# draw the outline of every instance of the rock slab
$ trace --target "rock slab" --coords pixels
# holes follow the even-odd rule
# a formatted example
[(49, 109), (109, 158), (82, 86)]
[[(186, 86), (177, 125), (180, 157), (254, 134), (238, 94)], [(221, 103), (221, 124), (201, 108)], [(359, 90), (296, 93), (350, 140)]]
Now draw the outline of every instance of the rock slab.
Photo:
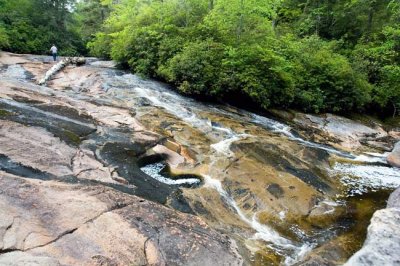
[(387, 208), (376, 212), (372, 217), (370, 226), (368, 228), (368, 233), (367, 238), (361, 250), (356, 253), (347, 261), (346, 266), (390, 265), (400, 265), (400, 187), (390, 196), (388, 203)]
[(395, 167), (399, 167), (400, 169), (400, 142), (397, 142), (393, 150), (387, 157), (387, 162), (391, 165)]
[(163, 265), (242, 265), (242, 260), (233, 241), (208, 227), (205, 223), (195, 216), (180, 213), (155, 203), (99, 185), (87, 186), (54, 181), (44, 181), (22, 178), (0, 171), (0, 265)]

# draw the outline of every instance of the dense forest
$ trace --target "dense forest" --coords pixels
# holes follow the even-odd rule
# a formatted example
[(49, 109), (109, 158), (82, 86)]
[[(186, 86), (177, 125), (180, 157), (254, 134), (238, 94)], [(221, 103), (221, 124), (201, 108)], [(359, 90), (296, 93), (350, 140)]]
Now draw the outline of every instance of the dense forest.
[(308, 112), (367, 112), (390, 116), (395, 115), (400, 107), (400, 0), (184, 0), (0, 0), (0, 49), (20, 53), (47, 53), (52, 43), (56, 44), (64, 55), (89, 55), (116, 60), (124, 67), (142, 75), (166, 81), (176, 86), (182, 93), (227, 101), (251, 103), (262, 108), (292, 108)]

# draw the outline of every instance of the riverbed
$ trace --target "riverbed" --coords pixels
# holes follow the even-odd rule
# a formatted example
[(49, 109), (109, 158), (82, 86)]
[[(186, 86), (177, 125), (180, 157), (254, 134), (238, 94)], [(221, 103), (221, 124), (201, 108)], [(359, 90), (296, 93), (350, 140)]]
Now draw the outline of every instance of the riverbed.
[[(370, 218), (375, 211), (384, 207), (389, 194), (400, 185), (400, 170), (387, 165), (385, 158), (387, 154), (383, 150), (368, 148), (349, 149), (323, 141), (318, 141), (290, 122), (266, 114), (254, 113), (227, 105), (200, 102), (179, 94), (171, 86), (117, 69), (109, 62), (90, 58), (86, 65), (79, 67), (71, 66), (62, 71), (44, 86), (34, 85), (50, 67), (46, 57), (8, 55), (11, 64), (2, 63), (0, 75), (3, 88), (0, 94), (0, 117), (2, 125), (2, 142), (0, 168), (4, 172), (23, 177), (87, 185), (100, 185), (125, 194), (134, 195), (167, 207), (177, 212), (196, 216), (217, 232), (226, 235), (235, 242), (245, 265), (295, 265), (306, 261), (333, 264), (342, 264), (362, 246)], [(30, 149), (29, 142), (50, 143), (55, 155), (36, 154), (40, 149)], [(18, 150), (12, 148), (21, 145)]]

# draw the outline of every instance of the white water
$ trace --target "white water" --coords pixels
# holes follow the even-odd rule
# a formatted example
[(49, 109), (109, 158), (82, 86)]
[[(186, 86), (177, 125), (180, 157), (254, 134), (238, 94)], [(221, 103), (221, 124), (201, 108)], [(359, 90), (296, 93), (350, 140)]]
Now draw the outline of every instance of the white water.
[[(106, 89), (112, 91), (117, 98), (127, 102), (131, 96), (147, 98), (155, 106), (162, 108), (191, 126), (200, 130), (206, 134), (212, 134), (215, 140), (211, 147), (220, 155), (233, 158), (235, 155), (230, 148), (231, 144), (242, 139), (253, 137), (246, 134), (238, 134), (231, 129), (215, 123), (208, 119), (201, 118), (200, 112), (214, 110), (216, 114), (226, 114), (232, 119), (240, 118), (245, 122), (250, 122), (259, 125), (268, 130), (282, 135), (305, 146), (321, 149), (333, 154), (359, 162), (374, 163), (386, 163), (386, 154), (367, 154), (355, 155), (305, 140), (292, 133), (291, 127), (271, 119), (247, 112), (241, 111), (245, 115), (241, 116), (196, 102), (169, 91), (157, 83), (150, 81), (144, 81), (133, 75), (128, 74), (119, 77), (115, 76), (105, 85)], [(265, 241), (269, 245), (278, 251), (285, 251), (292, 255), (286, 257), (285, 264), (290, 265), (301, 259), (306, 253), (312, 249), (313, 245), (307, 243), (300, 245), (282, 236), (272, 228), (258, 221), (257, 214), (247, 217), (238, 206), (235, 201), (223, 187), (220, 181), (205, 175), (206, 186), (216, 190), (227, 204), (231, 207), (242, 221), (255, 231), (253, 239)], [(399, 169), (381, 166), (344, 164), (336, 164), (332, 170), (332, 174), (340, 176), (342, 181), (350, 186), (352, 193), (364, 193), (369, 189), (394, 188), (400, 185)], [(201, 180), (193, 178), (175, 180), (164, 177), (160, 173), (166, 165), (160, 164), (154, 164), (141, 168), (141, 170), (159, 181), (169, 185), (198, 184)], [(59, 119), (87, 126), (85, 123), (41, 110), (18, 102), (3, 100), (10, 104)], [(25, 77), (25, 73), (20, 73), (20, 67), (7, 69), (5, 76)], [(114, 90), (116, 86), (109, 85), (114, 83), (119, 86), (118, 81), (122, 84), (120, 91)], [(323, 203), (335, 207), (335, 202), (325, 201)], [(282, 212), (278, 214), (281, 219), (285, 219), (285, 213)], [(221, 134), (213, 134), (220, 131)]]
[[(221, 110), (213, 106), (211, 107), (205, 105), (171, 91), (156, 82), (144, 80), (132, 74), (127, 74), (120, 76), (112, 76), (113, 80), (107, 83), (124, 83), (123, 87), (128, 87), (132, 89), (132, 97), (142, 97), (147, 99), (155, 106), (160, 107), (187, 123), (191, 126), (200, 130), (206, 134), (216, 130), (226, 133), (225, 139), (219, 141), (235, 138), (235, 141), (240, 140), (240, 136), (229, 128), (224, 127), (219, 124), (217, 125), (206, 119), (202, 119), (198, 115), (199, 112), (212, 110), (216, 113), (220, 113), (226, 115), (239, 119), (236, 114)], [(356, 155), (327, 146), (308, 141), (292, 133), (292, 128), (288, 125), (282, 123), (266, 117), (242, 110), (239, 111), (243, 114), (240, 119), (258, 125), (270, 131), (281, 134), (305, 146), (320, 149), (339, 156), (359, 162), (373, 163), (375, 162), (386, 163), (386, 154), (367, 154)]]
[[(328, 169), (329, 173), (334, 176), (339, 176), (341, 182), (349, 188), (348, 193), (349, 196), (356, 194), (362, 194), (366, 193), (370, 190), (385, 189), (385, 188), (394, 189), (400, 186), (400, 169), (389, 167), (391, 166), (364, 165), (345, 163), (347, 164), (336, 163), (332, 169)], [(274, 132), (281, 133), (285, 135), (289, 138), (306, 146), (321, 149), (344, 158), (349, 159), (355, 162), (364, 163), (379, 163), (386, 165), (387, 163), (386, 158), (389, 153), (385, 153), (381, 154), (377, 153), (366, 153), (358, 155), (342, 151), (305, 140), (292, 134), (290, 127), (273, 120), (253, 114), (254, 122), (260, 124)]]
[(331, 171), (330, 170), (331, 175), (339, 175), (341, 180), (349, 189), (349, 195), (359, 194), (363, 194), (371, 190), (375, 190), (387, 188), (391, 189), (395, 189), (400, 186), (400, 168), (393, 168), (382, 166), (359, 165), (336, 163)]
[(205, 184), (204, 186), (217, 190), (221, 196), (236, 212), (242, 221), (243, 221), (252, 228), (256, 232), (253, 237), (253, 239), (259, 239), (271, 244), (275, 249), (288, 251), (292, 254), (290, 256), (286, 257), (285, 262), (286, 265), (290, 265), (301, 259), (305, 254), (313, 248), (312, 245), (307, 243), (300, 246), (297, 245), (291, 241), (281, 236), (274, 230), (266, 225), (260, 223), (257, 218), (257, 214), (254, 214), (251, 219), (246, 216), (237, 205), (233, 198), (224, 190), (220, 181), (209, 176), (205, 174), (204, 178)]
[[(216, 108), (211, 108), (163, 88), (162, 86), (156, 83), (143, 80), (132, 74), (127, 74), (117, 78), (121, 82), (125, 82), (132, 87), (134, 96), (146, 98), (155, 106), (160, 107), (195, 128), (199, 129), (204, 133), (209, 133), (214, 130), (217, 130), (226, 133), (226, 139), (222, 139), (220, 145), (224, 145), (224, 143), (231, 143), (243, 138), (234, 132), (229, 128), (214, 124), (210, 121), (205, 119), (199, 118), (196, 113), (206, 110), (212, 109), (216, 112), (222, 112), (226, 115), (234, 115), (225, 111), (221, 111)], [(264, 128), (276, 133), (279, 133), (306, 146), (321, 149), (346, 158), (354, 158), (357, 156), (329, 147), (308, 141), (294, 135), (291, 131), (291, 127), (280, 122), (245, 111), (241, 110), (242, 113), (246, 115), (240, 118), (245, 120), (250, 118), (249, 122), (260, 125)], [(229, 156), (233, 154), (218, 147), (219, 143), (215, 143), (212, 147), (217, 147), (216, 151), (221, 151)]]
[(354, 158), (355, 156), (349, 153), (337, 150), (337, 149), (308, 141), (294, 135), (291, 131), (292, 130), (290, 126), (286, 125), (274, 120), (254, 114), (250, 114), (253, 118), (253, 122), (262, 126), (267, 129), (271, 130), (273, 132), (280, 133), (286, 136), (290, 139), (300, 143), (308, 147), (316, 148), (327, 151), (327, 152), (338, 155), (342, 157), (349, 158)]
[[(215, 141), (210, 147), (220, 155), (231, 158), (236, 155), (230, 149), (231, 144), (244, 138), (249, 138), (253, 136), (237, 133), (221, 124), (214, 123), (209, 119), (201, 118), (201, 114), (212, 111), (218, 115), (224, 115), (233, 120), (239, 120), (257, 125), (267, 130), (284, 136), (304, 146), (324, 150), (331, 154), (359, 163), (377, 163), (386, 164), (386, 154), (353, 154), (306, 140), (294, 134), (291, 127), (287, 125), (274, 120), (241, 110), (236, 113), (231, 113), (225, 110), (221, 110), (215, 106), (208, 106), (192, 100), (170, 91), (158, 83), (142, 80), (136, 76), (128, 74), (118, 77), (118, 82), (125, 83), (126, 90), (121, 94), (117, 89), (109, 89), (118, 98), (123, 99), (141, 97), (150, 101), (152, 105), (158, 107), (175, 116), (190, 126), (199, 130)], [(278, 251), (285, 250), (292, 255), (287, 257), (285, 264), (290, 265), (301, 259), (314, 246), (307, 244), (300, 246), (281, 236), (273, 229), (259, 222), (256, 214), (249, 218), (241, 211), (234, 200), (223, 188), (221, 182), (205, 175), (205, 185), (218, 191), (221, 196), (233, 209), (239, 217), (243, 221), (255, 231), (254, 238), (265, 241)], [(356, 191), (363, 193), (369, 188), (385, 188), (399, 185), (397, 169), (384, 166), (367, 165), (349, 164), (336, 164), (332, 169), (326, 169), (338, 177), (349, 186), (350, 194)], [(150, 175), (163, 182), (171, 182), (160, 175), (158, 170)], [(327, 202), (328, 206), (335, 203)], [(284, 214), (279, 216), (284, 218)]]
[(155, 179), (163, 183), (170, 185), (180, 185), (187, 184), (192, 185), (201, 183), (200, 182), (200, 180), (195, 178), (179, 179), (176, 180), (164, 177), (160, 173), (166, 166), (165, 164), (161, 163), (156, 163), (154, 164), (150, 164), (140, 168), (143, 172)]
[(217, 143), (211, 145), (212, 148), (218, 152), (228, 157), (234, 157), (234, 153), (232, 152), (230, 148), (231, 144), (239, 140), (244, 139), (251, 136), (252, 135), (244, 134), (239, 134), (237, 135), (233, 135), (229, 138), (223, 140)]
[(168, 111), (168, 112), (172, 114), (196, 128), (206, 128), (210, 126), (207, 121), (199, 118), (189, 109), (178, 103), (183, 99), (177, 99), (176, 95), (170, 93), (164, 92), (154, 91), (139, 87), (135, 87), (134, 90), (138, 96), (146, 98), (151, 101), (154, 106), (161, 107)]
[(356, 156), (353, 160), (357, 162), (374, 163), (378, 163), (387, 164), (386, 157), (390, 154), (387, 152), (382, 154), (374, 153), (367, 153)]

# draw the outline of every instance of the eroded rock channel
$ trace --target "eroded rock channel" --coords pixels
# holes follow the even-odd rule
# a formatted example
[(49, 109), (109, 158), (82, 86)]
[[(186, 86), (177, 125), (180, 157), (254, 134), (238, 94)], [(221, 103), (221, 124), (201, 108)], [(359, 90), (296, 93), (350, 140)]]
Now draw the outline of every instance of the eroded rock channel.
[[(332, 265), (343, 263), (361, 247), (373, 212), (384, 207), (390, 192), (400, 185), (400, 170), (387, 164), (385, 150), (391, 149), (398, 138), (398, 129), (385, 130), (378, 125), (371, 126), (329, 115), (325, 118), (297, 114), (286, 120), (288, 124), (232, 107), (200, 103), (177, 94), (165, 85), (114, 69), (112, 63), (91, 59), (81, 67), (69, 66), (57, 74), (44, 86), (35, 85), (51, 66), (46, 57), (1, 53), (0, 61), (0, 264), (76, 265), (285, 265), (321, 263)], [(337, 130), (336, 122), (347, 127)]]

